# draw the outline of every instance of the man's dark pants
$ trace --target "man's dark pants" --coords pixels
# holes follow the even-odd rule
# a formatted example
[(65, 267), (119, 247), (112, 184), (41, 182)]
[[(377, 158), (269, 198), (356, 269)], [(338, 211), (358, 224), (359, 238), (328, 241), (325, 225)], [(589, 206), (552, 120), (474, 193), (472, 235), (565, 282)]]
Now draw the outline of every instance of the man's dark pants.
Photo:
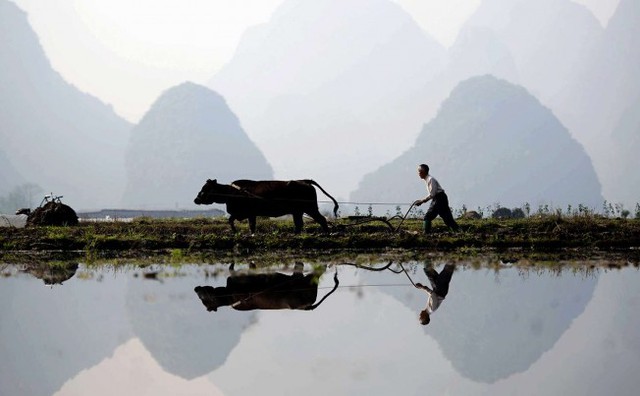
[(431, 222), (439, 215), (448, 227), (455, 231), (456, 231), (460, 228), (454, 219), (449, 206), (449, 202), (446, 193), (440, 191), (432, 200), (430, 206), (424, 218), (424, 232), (427, 233), (431, 231)]
[(431, 284), (432, 288), (435, 293), (443, 298), (445, 298), (449, 290), (449, 286), (453, 273), (455, 269), (455, 265), (451, 264), (446, 264), (442, 271), (439, 273), (431, 266), (425, 266), (424, 271)]

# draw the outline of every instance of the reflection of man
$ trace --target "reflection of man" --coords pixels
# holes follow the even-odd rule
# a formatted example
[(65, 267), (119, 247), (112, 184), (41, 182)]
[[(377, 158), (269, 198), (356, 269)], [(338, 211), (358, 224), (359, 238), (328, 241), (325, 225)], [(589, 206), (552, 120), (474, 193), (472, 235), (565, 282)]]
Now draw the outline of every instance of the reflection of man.
[(425, 309), (420, 312), (419, 320), (421, 324), (426, 325), (430, 323), (430, 315), (439, 308), (449, 291), (449, 284), (456, 266), (452, 264), (446, 264), (441, 272), (439, 274), (430, 263), (423, 268), (425, 273), (430, 282), (432, 289), (419, 283), (415, 285), (418, 288), (426, 291), (429, 296)]

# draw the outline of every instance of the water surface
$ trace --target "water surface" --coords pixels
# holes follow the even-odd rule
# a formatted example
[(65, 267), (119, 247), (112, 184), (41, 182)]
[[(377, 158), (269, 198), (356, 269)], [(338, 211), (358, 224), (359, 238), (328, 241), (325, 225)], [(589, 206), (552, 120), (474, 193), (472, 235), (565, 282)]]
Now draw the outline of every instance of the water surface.
[[(21, 266), (3, 265), (0, 286), (0, 395), (153, 394), (254, 395), (405, 394), (503, 395), (507, 394), (636, 395), (640, 384), (637, 368), (640, 361), (640, 273), (636, 268), (577, 270), (476, 269), (458, 262), (449, 285), (449, 292), (426, 326), (421, 325), (418, 316), (427, 304), (428, 294), (410, 282), (430, 285), (422, 261), (393, 266), (379, 273), (346, 265), (314, 268), (305, 263), (302, 274), (295, 275), (293, 263), (275, 268), (281, 275), (251, 269), (245, 264), (238, 264), (232, 273), (227, 265), (91, 267), (78, 262), (46, 271)], [(216, 304), (200, 299), (205, 291), (218, 293)], [(429, 262), (437, 272), (444, 270), (445, 261)]]

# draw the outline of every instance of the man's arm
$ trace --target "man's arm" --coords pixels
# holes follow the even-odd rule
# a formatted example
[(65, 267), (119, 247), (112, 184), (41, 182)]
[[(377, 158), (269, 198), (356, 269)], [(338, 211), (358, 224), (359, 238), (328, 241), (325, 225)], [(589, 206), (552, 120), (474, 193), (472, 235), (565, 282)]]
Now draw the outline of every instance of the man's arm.
[(432, 178), (428, 180), (427, 185), (429, 193), (429, 195), (424, 199), (420, 200), (416, 200), (413, 204), (416, 206), (420, 206), (420, 205), (425, 203), (434, 198), (435, 194), (435, 192), (433, 188), (432, 182)]
[(416, 200), (413, 204), (416, 206), (420, 206), (420, 205), (425, 203), (432, 199), (432, 198), (433, 197), (429, 196), (424, 199), (420, 200)]
[(426, 286), (421, 284), (422, 283), (416, 283), (415, 286), (417, 288), (425, 290), (432, 294), (433, 290)]

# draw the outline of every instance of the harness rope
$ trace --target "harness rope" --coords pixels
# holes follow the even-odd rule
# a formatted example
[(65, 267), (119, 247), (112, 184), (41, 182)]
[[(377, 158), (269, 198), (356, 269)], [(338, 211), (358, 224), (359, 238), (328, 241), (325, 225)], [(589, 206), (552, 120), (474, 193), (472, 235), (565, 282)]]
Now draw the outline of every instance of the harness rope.
[[(339, 281), (337, 275), (337, 265), (334, 276), (334, 286), (317, 287), (316, 290), (333, 289), (332, 291), (328, 293), (317, 303), (305, 309), (312, 310), (318, 306), (331, 294), (338, 288), (380, 287), (404, 287), (409, 286), (405, 283), (399, 284), (376, 284), (354, 285), (347, 285), (339, 286)], [(237, 302), (243, 303), (254, 297), (267, 292), (280, 293), (302, 291), (310, 290), (312, 288), (304, 288), (290, 289), (285, 291), (273, 290), (290, 282), (292, 280), (288, 279), (282, 282), (255, 293), (250, 294)], [(359, 264), (346, 262), (338, 264), (339, 265), (348, 265), (367, 270), (380, 272), (381, 271), (388, 270), (394, 273), (398, 274), (402, 272), (390, 268), (393, 262), (391, 261), (383, 267), (377, 268), (365, 266)], [(221, 294), (217, 297), (231, 297), (235, 294)], [(415, 285), (407, 273), (406, 275), (414, 286)], [(401, 269), (406, 273), (406, 271), (400, 262)]]
[[(341, 224), (337, 225), (333, 222), (329, 221), (328, 222), (333, 228), (341, 228), (352, 227), (372, 222), (383, 222), (392, 232), (397, 233), (404, 222), (415, 205), (415, 202), (411, 204), (409, 208), (403, 216), (395, 215), (387, 219), (386, 217), (360, 216), (348, 216), (349, 219), (361, 220), (355, 223), (349, 224)], [(233, 183), (232, 182), (229, 186), (250, 198), (262, 200), (289, 202), (315, 202), (311, 200), (295, 199), (273, 198), (266, 198), (253, 193)], [(312, 184), (317, 186), (324, 193), (333, 199), (321, 186), (311, 180), (305, 180), (305, 182), (313, 182)], [(390, 221), (396, 219), (400, 219), (400, 223), (394, 228)], [(220, 193), (214, 195), (221, 196), (235, 197), (237, 195)], [(377, 205), (393, 205), (398, 203), (375, 203)], [(333, 202), (337, 207), (333, 209), (336, 214), (338, 201), (333, 200)], [(353, 204), (356, 202), (339, 202), (342, 203)], [(316, 201), (317, 202), (329, 203), (330, 201)], [(305, 214), (305, 217), (309, 218), (311, 217)], [(374, 203), (369, 203), (369, 205), (373, 205)]]
[(401, 267), (403, 271), (407, 277), (414, 287), (418, 287), (416, 285), (411, 278), (404, 267), (403, 267), (402, 263), (399, 263), (399, 264)]
[[(340, 289), (345, 288), (355, 288), (378, 287), (407, 287), (411, 285), (404, 283), (391, 283), (389, 284), (369, 284), (347, 285), (340, 285), (336, 288)], [(272, 293), (278, 293), (293, 292), (310, 290), (312, 288), (298, 288), (296, 289), (291, 289), (284, 291), (272, 291)], [(244, 303), (247, 299), (263, 293), (269, 290), (264, 290), (253, 294), (245, 299), (239, 301)], [(318, 290), (333, 289), (337, 287), (335, 286), (320, 286), (316, 289)], [(231, 297), (235, 294), (221, 294), (217, 297)], [(320, 301), (324, 300), (328, 296), (326, 296)]]

